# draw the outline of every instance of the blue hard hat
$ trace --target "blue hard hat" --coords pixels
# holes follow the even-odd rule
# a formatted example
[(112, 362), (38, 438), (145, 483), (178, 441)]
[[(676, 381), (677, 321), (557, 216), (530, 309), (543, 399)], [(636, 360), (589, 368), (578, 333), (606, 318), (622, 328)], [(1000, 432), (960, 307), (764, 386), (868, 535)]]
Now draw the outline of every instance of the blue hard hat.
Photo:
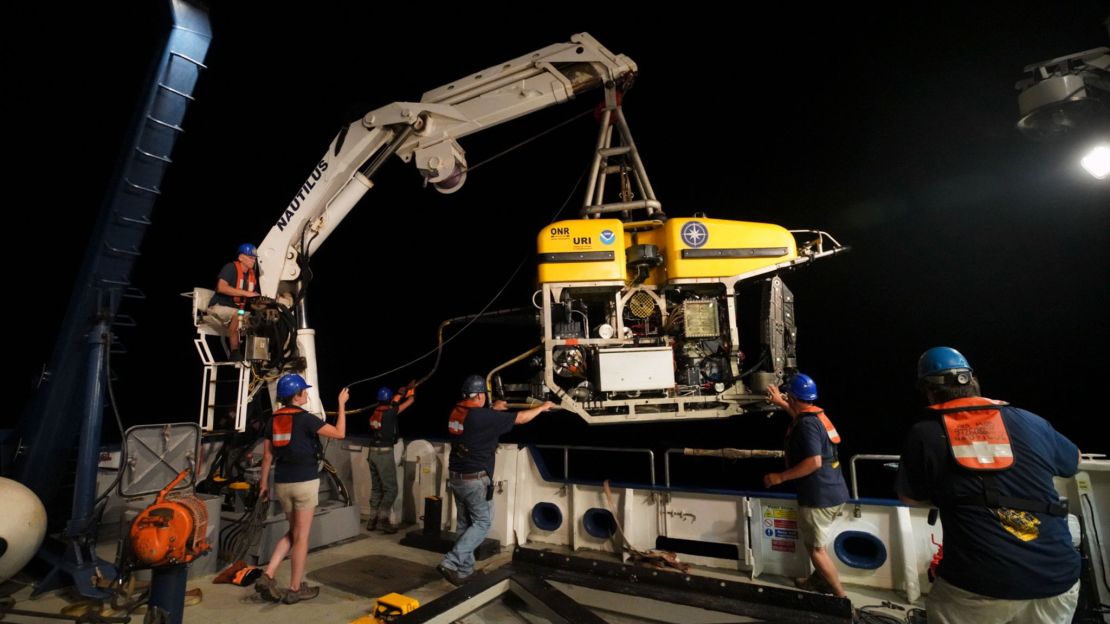
[(939, 375), (954, 371), (972, 371), (970, 365), (963, 355), (951, 347), (934, 347), (924, 352), (919, 358), (917, 370), (919, 380), (925, 377)]
[(248, 243), (244, 243), (239, 246), (238, 250), (238, 254), (246, 255), (252, 257), (257, 257), (257, 250), (255, 245)]
[(393, 396), (393, 391), (388, 387), (383, 386), (377, 390), (376, 398), (378, 402), (382, 402), (389, 401)]
[(286, 374), (278, 381), (277, 388), (277, 398), (281, 400), (287, 399), (294, 396), (304, 390), (311, 387), (300, 374)]
[(485, 393), (488, 391), (485, 380), (482, 376), (475, 374), (467, 377), (464, 381), (461, 388), (461, 393), (465, 395), (472, 394)]
[(796, 373), (789, 381), (787, 385), (787, 393), (794, 398), (798, 400), (809, 402), (815, 401), (818, 397), (817, 386), (814, 380), (808, 375), (801, 373)]

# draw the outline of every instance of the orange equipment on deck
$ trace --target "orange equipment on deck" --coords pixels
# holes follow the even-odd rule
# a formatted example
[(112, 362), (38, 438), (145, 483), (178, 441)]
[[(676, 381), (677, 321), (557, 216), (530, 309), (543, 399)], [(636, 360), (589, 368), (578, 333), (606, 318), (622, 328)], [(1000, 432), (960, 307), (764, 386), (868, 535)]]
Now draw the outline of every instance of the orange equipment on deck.
[(148, 566), (157, 566), (187, 563), (208, 552), (211, 548), (205, 539), (207, 528), (207, 510), (204, 502), (195, 496), (186, 495), (176, 496), (167, 500), (167, 496), (172, 490), (188, 473), (187, 469), (177, 475), (173, 481), (160, 491), (154, 502), (137, 516), (131, 525), (130, 536), (132, 551), (137, 559)]

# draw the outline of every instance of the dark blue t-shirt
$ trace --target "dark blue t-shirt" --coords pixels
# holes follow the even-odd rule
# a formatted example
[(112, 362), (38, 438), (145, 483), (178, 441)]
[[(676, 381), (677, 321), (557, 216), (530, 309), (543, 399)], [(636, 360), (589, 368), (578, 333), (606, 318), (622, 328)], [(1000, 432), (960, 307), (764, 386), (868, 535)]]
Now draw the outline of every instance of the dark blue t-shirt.
[[(1025, 541), (1006, 530), (994, 512), (985, 506), (955, 505), (954, 498), (965, 496), (983, 496), (979, 475), (958, 466), (952, 458), (940, 416), (935, 416), (917, 423), (911, 430), (902, 453), (896, 488), (900, 495), (919, 501), (930, 501), (940, 509), (943, 531), (944, 555), (936, 573), (953, 585), (970, 592), (1001, 599), (1034, 599), (1056, 596), (1070, 589), (1079, 578), (1080, 558), (1072, 544), (1066, 518), (1039, 513), (1033, 514), (1039, 522), (1036, 539)], [(1008, 470), (992, 473), (1000, 495), (1051, 503), (1059, 501), (1052, 477), (1072, 477), (1078, 470), (1078, 448), (1041, 417), (1021, 409), (1003, 406), (1001, 410), (1014, 456), (1014, 463)]]
[[(238, 284), (236, 268), (234, 262), (225, 265), (219, 273), (218, 280), (224, 280), (229, 285), (235, 288), (239, 288)], [(210, 300), (210, 305), (221, 305), (231, 307), (238, 307), (232, 297), (222, 294), (217, 291)], [(253, 288), (247, 288), (248, 284), (244, 283), (243, 289), (255, 292), (259, 292), (259, 287), (256, 274), (256, 281)], [(246, 272), (244, 272), (244, 279), (246, 282)]]
[(462, 434), (458, 436), (452, 436), (452, 447), (449, 463), (449, 470), (454, 472), (471, 473), (485, 471), (492, 477), (494, 471), (495, 455), (500, 436), (512, 429), (515, 423), (516, 413), (508, 411), (498, 411), (483, 407), (470, 409), (465, 419)]
[[(293, 415), (293, 427), (289, 445), (282, 448), (274, 447), (275, 467), (274, 483), (293, 483), (314, 480), (319, 474), (316, 453), (319, 442), (316, 432), (324, 425), (325, 421), (303, 410)], [(272, 418), (266, 425), (265, 436), (272, 441)]]
[(808, 457), (822, 456), (822, 466), (816, 471), (795, 481), (799, 506), (819, 508), (833, 507), (848, 501), (849, 493), (839, 466), (833, 467), (833, 447), (824, 426), (813, 412), (799, 414), (788, 434), (786, 446), (786, 456), (788, 467), (792, 467)]

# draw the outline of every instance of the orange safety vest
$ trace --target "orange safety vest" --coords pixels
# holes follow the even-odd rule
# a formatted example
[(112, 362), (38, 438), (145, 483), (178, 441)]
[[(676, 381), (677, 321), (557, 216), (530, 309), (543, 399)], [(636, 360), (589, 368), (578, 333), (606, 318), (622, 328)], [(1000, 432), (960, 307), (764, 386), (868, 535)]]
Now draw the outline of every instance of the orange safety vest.
[(469, 412), (472, 406), (467, 404), (469, 401), (459, 401), (454, 407), (449, 417), (448, 428), (449, 434), (457, 436), (462, 435), (464, 431), (464, 425), (465, 419)]
[[(240, 261), (236, 260), (234, 263), (236, 271), (236, 283), (235, 287), (239, 289), (254, 292), (257, 281), (254, 269), (245, 269)], [(231, 299), (241, 308), (243, 308), (247, 298), (236, 296)]]
[(1000, 409), (1007, 403), (979, 397), (965, 397), (930, 406), (929, 409), (941, 414), (952, 457), (959, 466), (975, 471), (998, 471), (1010, 468), (1014, 462), (1013, 452)]
[(816, 415), (824, 427), (831, 442), (836, 445), (841, 443), (841, 439), (835, 427), (827, 416), (823, 410), (818, 409), (814, 412), (808, 412), (811, 413), (816, 413)]
[(825, 429), (830, 441), (832, 444), (832, 454), (830, 467), (834, 468), (839, 468), (839, 463), (838, 446), (842, 441), (835, 427), (822, 409), (818, 408), (816, 410), (807, 413), (815, 413), (817, 417)]
[(251, 585), (263, 574), (263, 569), (255, 566), (246, 566), (236, 572), (232, 578), (231, 582), (236, 585), (242, 587), (246, 587)]
[(392, 408), (392, 403), (381, 403), (376, 407), (371, 416), (369, 422), (370, 428), (375, 431), (380, 431), (382, 427), (382, 420), (385, 412)]
[[(382, 419), (385, 413), (388, 409), (397, 407), (403, 400), (413, 395), (413, 389), (411, 388), (403, 388), (393, 395), (392, 400), (388, 403), (380, 403), (375, 409), (370, 418), (369, 424), (371, 429), (376, 431), (380, 431), (382, 426)], [(404, 390), (404, 396), (401, 395)]]
[(315, 464), (323, 458), (323, 448), (317, 435), (311, 435), (311, 441), (315, 452), (311, 455), (294, 454), (290, 446), (292, 440), (294, 421), (294, 416), (299, 412), (309, 413), (302, 408), (294, 406), (287, 406), (274, 412), (271, 424), (271, 441), (274, 448), (274, 454), (279, 463), (283, 462), (288, 464), (303, 465)]
[(835, 427), (831, 421), (819, 407), (811, 410), (800, 412), (798, 416), (800, 418), (807, 414), (812, 414), (817, 417), (824, 428), (832, 445), (832, 453), (830, 466), (833, 468), (839, 468), (838, 446), (842, 441)]
[(293, 416), (303, 410), (297, 407), (283, 407), (274, 413), (272, 421), (272, 443), (274, 447), (279, 448), (288, 446), (291, 442), (293, 426)]
[[(469, 412), (472, 408), (482, 406), (474, 399), (467, 398), (459, 401), (454, 407), (449, 417), (448, 428), (448, 432), (452, 435), (458, 436), (463, 434), (464, 430), (464, 422)], [(411, 396), (413, 390), (410, 388), (406, 393), (406, 397)]]
[[(982, 495), (960, 496), (951, 499), (954, 504), (968, 506), (984, 506), (997, 512), (1008, 510), (1048, 514), (1057, 517), (1065, 517), (1068, 512), (1067, 506), (1057, 501), (1052, 502), (1015, 497), (1002, 492), (997, 481), (996, 473), (1007, 470), (1014, 465), (1015, 459), (1001, 410), (1007, 403), (979, 397), (967, 397), (929, 406), (929, 412), (941, 415), (952, 456), (958, 466), (975, 472), (983, 490)], [(1004, 526), (1011, 532), (1026, 540), (1005, 521)]]

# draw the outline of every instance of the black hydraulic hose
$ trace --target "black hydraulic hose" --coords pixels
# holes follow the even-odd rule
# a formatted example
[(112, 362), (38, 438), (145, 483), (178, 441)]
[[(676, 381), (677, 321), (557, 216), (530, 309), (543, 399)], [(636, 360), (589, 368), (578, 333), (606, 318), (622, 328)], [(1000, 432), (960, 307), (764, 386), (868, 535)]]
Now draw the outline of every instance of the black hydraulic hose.
[(758, 361), (750, 368), (746, 371), (742, 372), (738, 375), (737, 379), (742, 379), (750, 375), (759, 369), (766, 361), (768, 357), (768, 354), (765, 350)]

